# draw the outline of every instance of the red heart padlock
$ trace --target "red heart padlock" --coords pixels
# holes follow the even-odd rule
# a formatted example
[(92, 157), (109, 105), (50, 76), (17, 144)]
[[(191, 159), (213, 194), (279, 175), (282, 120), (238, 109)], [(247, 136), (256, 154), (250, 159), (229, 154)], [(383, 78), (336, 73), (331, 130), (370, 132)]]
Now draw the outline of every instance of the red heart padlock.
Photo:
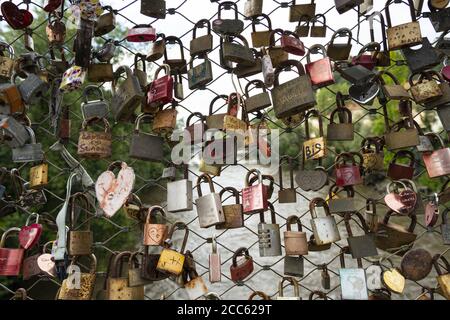
[(20, 9), (11, 1), (6, 1), (1, 4), (1, 11), (3, 16), (6, 21), (12, 28), (16, 30), (23, 29), (29, 26), (33, 21), (33, 15), (29, 11), (24, 9)]
[[(42, 233), (42, 225), (38, 223), (39, 217), (39, 215), (34, 213), (30, 215), (26, 222), (26, 225), (22, 227), (19, 233), (19, 240), (20, 244), (24, 249), (28, 249), (32, 247), (38, 242), (40, 237)], [(30, 218), (34, 216), (36, 217), (36, 222), (30, 225), (29, 226)]]
[(43, 8), (45, 11), (50, 13), (51, 12), (55, 11), (61, 4), (61, 0), (49, 0), (48, 4)]
[[(405, 184), (399, 181), (393, 181), (387, 185), (387, 194), (384, 198), (386, 205), (395, 212), (399, 214), (406, 215), (410, 214), (414, 209), (417, 201), (417, 197), (416, 193), (412, 190), (407, 188)], [(404, 189), (400, 192), (397, 190), (391, 191), (391, 186), (397, 186), (399, 183)]]

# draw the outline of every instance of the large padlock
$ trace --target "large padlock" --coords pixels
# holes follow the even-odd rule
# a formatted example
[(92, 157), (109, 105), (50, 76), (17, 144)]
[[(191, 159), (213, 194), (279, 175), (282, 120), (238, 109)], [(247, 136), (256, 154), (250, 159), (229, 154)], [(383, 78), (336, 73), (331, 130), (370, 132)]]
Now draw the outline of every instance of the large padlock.
[(426, 136), (438, 142), (440, 146), (439, 149), (429, 152), (423, 153), (422, 157), (429, 177), (434, 178), (444, 176), (450, 174), (450, 148), (445, 147), (444, 143), (442, 139), (438, 134), (432, 133), (427, 133)]
[(98, 51), (94, 52), (93, 56), (99, 61), (102, 62), (109, 62), (114, 56), (116, 48), (116, 46), (112, 40), (108, 39), (102, 46)]
[[(193, 37), (190, 43), (190, 55), (193, 56), (208, 53), (213, 50), (213, 37), (211, 33), (211, 25), (209, 20), (205, 19), (201, 19), (194, 25), (193, 32)], [(197, 30), (206, 26), (207, 34), (202, 36), (197, 37)]]
[[(285, 251), (287, 256), (308, 255), (308, 243), (307, 239), (306, 232), (302, 231), (302, 224), (300, 218), (294, 215), (291, 215), (286, 220), (286, 230), (284, 233), (284, 237)], [(298, 231), (291, 231), (291, 225), (296, 223), (298, 227)], [(286, 265), (286, 259), (285, 262)]]
[(392, 0), (387, 0), (385, 7), (386, 11), (387, 27), (387, 34), (389, 49), (391, 51), (417, 45), (422, 42), (422, 38), (420, 25), (418, 21), (416, 21), (416, 15), (413, 2), (412, 0), (408, 0), (408, 3), (412, 22), (401, 24), (393, 27), (391, 21), (390, 8), (390, 4), (397, 3)]
[(235, 199), (235, 203), (233, 204), (222, 205), (223, 210), (225, 219), (224, 223), (217, 224), (215, 227), (218, 230), (229, 229), (240, 228), (244, 226), (244, 220), (242, 204), (240, 204), (240, 199), (239, 191), (232, 187), (226, 187), (221, 190), (219, 194), (221, 201), (226, 201), (222, 197), (225, 192), (230, 192)]
[[(232, 281), (237, 282), (242, 281), (246, 278), (253, 272), (254, 268), (253, 258), (249, 254), (248, 248), (242, 247), (234, 252), (232, 259), (232, 264), (230, 267), (230, 273)], [(238, 257), (242, 257), (241, 258), (238, 263), (237, 259)]]
[(359, 259), (378, 255), (378, 252), (375, 243), (373, 234), (369, 233), (369, 228), (366, 223), (365, 219), (363, 218), (359, 212), (355, 212), (355, 213), (359, 220), (361, 224), (364, 231), (363, 235), (354, 236), (350, 224), (350, 220), (352, 220), (352, 214), (348, 213), (345, 214), (344, 219), (345, 224), (348, 236), (347, 238), (349, 250), (351, 254), (353, 259)]
[[(333, 35), (327, 47), (327, 56), (333, 60), (340, 61), (344, 61), (348, 59), (352, 46), (351, 42), (352, 40), (352, 33), (350, 29), (346, 28), (341, 28), (336, 31)], [(347, 43), (335, 43), (335, 40), (339, 37), (347, 37)]]
[[(311, 224), (314, 236), (314, 240), (317, 245), (323, 245), (335, 242), (341, 239), (337, 225), (335, 219), (331, 214), (329, 210), (328, 206), (325, 200), (320, 198), (315, 198), (310, 201), (309, 207), (312, 219), (311, 220)], [(317, 217), (316, 208), (318, 205), (322, 205), (326, 215), (325, 217)]]
[[(310, 76), (312, 85), (317, 88), (324, 87), (335, 83), (331, 62), (330, 58), (326, 56), (326, 50), (324, 46), (320, 45), (314, 45), (309, 48), (307, 56), (307, 63), (305, 66), (306, 73)], [(311, 54), (320, 53), (318, 52), (322, 51), (323, 58), (315, 61), (311, 62), (310, 57)]]
[[(219, 194), (215, 193), (213, 184), (212, 180), (210, 176), (206, 174), (201, 174), (197, 180), (196, 186), (198, 190), (198, 197), (195, 202), (197, 207), (197, 211), (199, 222), (201, 228), (205, 228), (225, 222), (225, 218)], [(208, 183), (210, 189), (210, 193), (206, 195), (202, 195), (201, 184), (203, 181)]]
[(97, 18), (95, 25), (94, 32), (94, 36), (98, 37), (101, 36), (105, 35), (115, 29), (116, 18), (115, 15), (113, 8), (110, 6), (102, 6), (103, 9), (109, 11), (105, 13), (104, 13)]
[[(355, 195), (354, 189), (352, 186), (340, 187), (334, 184), (329, 189), (327, 200), (330, 213), (333, 214), (354, 213), (358, 211), (357, 207), (356, 209), (354, 194)], [(346, 197), (342, 197), (341, 191), (345, 191)]]
[[(252, 17), (252, 34), (251, 32), (252, 46), (255, 48), (265, 47), (270, 45), (270, 37), (272, 30), (272, 25), (271, 20), (269, 16), (265, 14), (263, 14)], [(258, 24), (262, 24), (260, 21), (265, 20), (267, 24), (267, 30), (260, 31), (256, 31), (256, 25)]]
[[(188, 70), (187, 66), (188, 64), (185, 58), (184, 53), (184, 49), (183, 44), (180, 38), (173, 36), (169, 36), (164, 38), (165, 44), (164, 59), (163, 63), (169, 65), (170, 69), (171, 75), (187, 74)], [(179, 51), (179, 57), (169, 59), (168, 54), (168, 44), (177, 44)]]
[[(107, 158), (111, 156), (112, 152), (112, 135), (110, 126), (108, 121), (104, 118), (93, 117), (83, 121), (82, 127), (79, 135), (78, 146), (78, 154), (82, 157), (93, 159), (98, 159)], [(88, 131), (88, 127), (97, 122), (103, 122), (104, 127), (104, 131)]]
[[(387, 176), (394, 180), (407, 179), (412, 180), (414, 176), (415, 166), (415, 160), (416, 160), (414, 155), (411, 151), (407, 150), (401, 150), (396, 152), (394, 156), (389, 164), (387, 172)], [(405, 158), (409, 160), (409, 164), (401, 164), (396, 162), (401, 158)]]
[(438, 9), (432, 5), (429, 5), (430, 10), (430, 14), (428, 18), (429, 18), (436, 32), (444, 32), (444, 33), (450, 29), (449, 19), (450, 17), (450, 9), (445, 7), (448, 3), (445, 3), (445, 1), (441, 1), (444, 3), (444, 7), (442, 7)]
[(16, 248), (5, 248), (6, 240), (9, 237), (14, 233), (19, 233), (21, 229), (15, 227), (8, 229), (2, 234), (0, 242), (0, 276), (17, 276), (20, 274), (25, 250), (19, 246)]
[[(306, 113), (305, 118), (305, 136), (306, 134), (305, 140), (303, 143), (303, 152), (305, 160), (315, 160), (320, 159), (326, 156), (327, 152), (326, 145), (326, 141), (324, 137), (322, 118), (321, 114), (316, 110), (311, 110)], [(311, 137), (309, 127), (309, 119), (313, 117), (317, 117), (319, 125), (319, 132), (318, 137), (314, 138)]]
[[(383, 92), (387, 99), (392, 100), (407, 100), (412, 99), (410, 95), (400, 83), (396, 77), (395, 76), (395, 75), (388, 71), (384, 70), (379, 73), (378, 78), (381, 84), (382, 84), (382, 88)], [(383, 75), (387, 75), (393, 82), (393, 84), (389, 84), (384, 81)]]
[[(71, 196), (69, 209), (70, 215), (69, 219), (70, 223), (68, 237), (68, 253), (75, 256), (82, 255), (89, 255), (92, 253), (93, 239), (93, 233), (90, 226), (89, 207), (89, 201), (85, 194), (79, 192)], [(76, 223), (77, 217), (83, 216), (83, 214), (85, 218), (83, 222), (79, 224), (79, 227), (76, 227)], [(84, 230), (80, 230), (80, 227), (83, 226)]]
[[(82, 96), (83, 101), (81, 104), (81, 112), (84, 120), (94, 117), (107, 118), (109, 114), (109, 103), (104, 99), (103, 92), (98, 86), (92, 85), (88, 85), (83, 89)], [(89, 100), (89, 94), (95, 94), (97, 100)]]
[[(433, 70), (429, 70), (420, 75), (419, 82), (424, 78), (430, 83), (434, 81), (437, 83), (442, 93), (442, 95), (438, 97), (430, 99), (430, 100), (423, 103), (424, 107), (429, 110), (442, 105), (446, 105), (450, 103), (450, 86), (448, 82), (444, 80), (443, 76), (439, 73)], [(431, 85), (434, 86), (434, 84)]]
[(126, 39), (129, 42), (151, 42), (155, 41), (156, 37), (156, 31), (154, 27), (153, 28), (151, 24), (138, 24), (129, 29), (127, 34)]
[[(136, 109), (141, 103), (144, 94), (141, 89), (138, 79), (132, 72), (130, 68), (126, 66), (119, 66), (114, 73), (114, 79), (112, 82), (112, 91), (113, 93), (111, 101), (111, 110), (116, 121), (126, 121), (130, 120)], [(119, 79), (124, 72), (126, 74), (125, 79), (122, 83), (118, 83)]]
[(355, 7), (360, 5), (363, 4), (364, 0), (335, 0), (335, 7), (339, 14), (342, 14), (354, 8)]
[[(262, 179), (262, 175), (260, 171), (256, 169), (253, 169), (246, 173), (245, 186), (242, 191), (243, 213), (248, 214), (258, 213), (262, 211), (266, 211), (268, 208), (268, 186), (264, 185)], [(250, 175), (253, 174), (257, 176), (258, 182), (256, 185), (250, 185)]]
[[(177, 276), (182, 273), (185, 261), (185, 257), (184, 253), (188, 238), (189, 230), (186, 224), (182, 222), (178, 221), (174, 223), (169, 231), (168, 238), (165, 243), (164, 248), (161, 253), (160, 257), (158, 261), (156, 269), (160, 271), (168, 274)], [(179, 252), (174, 250), (170, 248), (172, 244), (172, 239), (173, 233), (177, 230), (184, 230), (185, 230), (183, 241)]]
[(187, 165), (183, 164), (183, 179), (175, 180), (167, 182), (167, 210), (170, 212), (191, 211), (193, 208), (193, 204), (192, 200), (193, 198), (192, 183), (189, 179), (188, 174), (189, 173)]
[[(335, 159), (335, 167), (336, 185), (340, 187), (351, 186), (355, 185), (362, 184), (361, 169), (363, 160), (362, 156), (358, 153), (354, 152), (345, 152), (338, 155)], [(346, 163), (351, 158), (351, 164)], [(358, 158), (359, 162), (355, 161), (355, 158)]]
[(155, 223), (151, 221), (152, 217), (157, 215), (155, 214), (159, 212), (164, 220), (166, 220), (166, 216), (165, 212), (163, 208), (159, 206), (153, 206), (148, 209), (144, 226), (144, 230), (143, 243), (146, 246), (162, 246), (165, 240), (168, 233), (168, 227), (166, 223)]
[(147, 118), (152, 119), (152, 115), (142, 114), (136, 118), (135, 124), (135, 128), (132, 136), (130, 148), (130, 157), (133, 158), (148, 161), (152, 161), (159, 162), (163, 160), (163, 151), (164, 139), (161, 137), (153, 134), (143, 133), (139, 130), (141, 121)]
[[(272, 98), (274, 111), (277, 118), (284, 118), (307, 110), (313, 107), (316, 103), (315, 95), (312, 86), (310, 76), (306, 75), (303, 67), (300, 62), (293, 60), (289, 60), (275, 69), (275, 76), (274, 87), (272, 90)], [(282, 84), (279, 83), (279, 76), (282, 70), (287, 68), (296, 67), (299, 75), (299, 76)]]
[[(435, 71), (428, 71), (427, 73), (421, 72), (411, 73), (409, 77), (409, 81), (410, 89), (412, 96), (416, 103), (428, 103), (439, 98), (443, 96), (443, 92), (441, 87), (437, 81), (431, 76), (436, 74), (438, 78), (441, 79), (440, 75)], [(414, 76), (419, 75), (417, 82), (414, 81)]]
[(264, 212), (260, 212), (260, 222), (258, 225), (258, 234), (259, 252), (261, 257), (278, 256), (282, 255), (281, 246), (281, 242), (280, 229), (279, 224), (276, 223), (276, 214), (273, 206), (270, 202), (268, 206), (271, 214), (271, 223), (266, 223), (264, 220)]
[(415, 147), (420, 144), (419, 134), (413, 123), (410, 119), (405, 119), (401, 120), (393, 125), (394, 126), (389, 126), (389, 121), (387, 115), (387, 110), (385, 106), (383, 106), (385, 115), (385, 128), (386, 132), (384, 136), (386, 146), (388, 150), (393, 151), (397, 150), (411, 147)]
[[(38, 102), (45, 94), (49, 89), (49, 85), (38, 76), (37, 74), (27, 73), (26, 79), (19, 84), (18, 87), (20, 94), (23, 100), (26, 104), (34, 104)], [(18, 78), (14, 75), (14, 81)]]
[[(279, 184), (278, 199), (279, 203), (296, 203), (296, 200), (297, 196), (295, 186), (294, 188), (293, 162), (292, 158), (287, 156), (283, 156), (280, 158), (279, 173)], [(284, 161), (287, 161), (289, 165), (290, 188), (284, 188), (283, 183), (283, 176), (282, 165)]]
[[(238, 13), (237, 4), (231, 1), (220, 2), (218, 8), (218, 18), (213, 21), (212, 25), (212, 29), (217, 33), (223, 36), (230, 35), (237, 35), (241, 33), (244, 29), (244, 25), (243, 21), (238, 19)], [(230, 10), (234, 11), (234, 19), (222, 19), (222, 10)]]
[(123, 265), (128, 262), (132, 255), (132, 253), (128, 251), (123, 251), (125, 252), (118, 253), (114, 258), (110, 268), (106, 276), (106, 284), (107, 300), (144, 300), (144, 286), (132, 287), (129, 286), (129, 278), (128, 273), (122, 275), (124, 271)]
[[(208, 58), (206, 54), (201, 55), (203, 56), (192, 56), (189, 64), (190, 68), (188, 72), (188, 81), (190, 90), (200, 89), (204, 89), (207, 84), (213, 80), (212, 67), (211, 62)], [(194, 67), (193, 62), (195, 58), (203, 59), (203, 62), (199, 64)]]
[[(327, 128), (327, 141), (353, 141), (354, 137), (354, 129), (352, 121), (352, 113), (348, 108), (344, 107), (338, 107), (331, 112), (330, 118), (330, 122)], [(338, 113), (340, 122), (335, 124), (335, 119), (336, 113)]]
[[(278, 291), (279, 289), (279, 296), (278, 294), (277, 300), (301, 300), (298, 281), (293, 277), (283, 277), (279, 282)], [(286, 280), (288, 282), (293, 286), (294, 290), (293, 296), (284, 296), (284, 287), (283, 285)]]
[(26, 131), (27, 130), (30, 137), (30, 143), (24, 145), (20, 147), (14, 148), (12, 150), (12, 161), (20, 163), (25, 162), (39, 162), (44, 160), (44, 152), (42, 148), (42, 144), (36, 142), (35, 132), (30, 127), (26, 127)]
[[(344, 254), (349, 252), (349, 247), (345, 247), (341, 249), (340, 258), (341, 267), (339, 270), (340, 283), (342, 296), (342, 300), (368, 300), (366, 277), (365, 271), (362, 267), (362, 263), (361, 259), (357, 259), (358, 263), (358, 268), (346, 268), (345, 263), (345, 259)], [(353, 285), (358, 282), (357, 286)]]
[[(221, 42), (223, 60), (236, 63), (240, 65), (251, 65), (255, 63), (255, 57), (252, 50), (249, 48), (247, 40), (241, 35), (234, 36), (226, 36), (225, 41)], [(238, 38), (241, 43), (236, 42)]]
[(441, 63), (441, 59), (435, 49), (431, 44), (427, 37), (422, 38), (421, 48), (417, 49), (407, 47), (402, 49), (402, 53), (405, 58), (409, 68), (411, 72), (418, 72), (433, 68)]
[(296, 0), (294, 0), (290, 7), (289, 18), (289, 22), (293, 22), (300, 21), (301, 17), (305, 16), (309, 18), (309, 19), (313, 19), (316, 13), (316, 5), (314, 0), (311, 0), (310, 3), (302, 4), (298, 4), (297, 5)]
[[(73, 275), (70, 275), (69, 278), (64, 279), (59, 290), (57, 298), (59, 300), (91, 300), (93, 294), (96, 281), (97, 260), (94, 254), (88, 255), (90, 261), (89, 272), (81, 272), (78, 274), (80, 278), (79, 288), (73, 286), (73, 283), (71, 283)], [(69, 266), (70, 269), (71, 266), (73, 269), (80, 256), (75, 256)]]
[(140, 9), (140, 13), (144, 15), (158, 19), (165, 19), (166, 13), (166, 1), (164, 0), (142, 0), (141, 3)]

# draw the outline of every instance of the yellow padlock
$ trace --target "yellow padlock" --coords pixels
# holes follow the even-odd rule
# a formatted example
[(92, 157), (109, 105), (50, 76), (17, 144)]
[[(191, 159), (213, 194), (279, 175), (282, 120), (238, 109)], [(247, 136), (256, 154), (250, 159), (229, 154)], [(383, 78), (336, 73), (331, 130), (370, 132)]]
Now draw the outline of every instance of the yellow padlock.
[(48, 164), (46, 163), (41, 163), (41, 164), (34, 166), (30, 168), (30, 188), (37, 189), (35, 188), (40, 188), (48, 184)]

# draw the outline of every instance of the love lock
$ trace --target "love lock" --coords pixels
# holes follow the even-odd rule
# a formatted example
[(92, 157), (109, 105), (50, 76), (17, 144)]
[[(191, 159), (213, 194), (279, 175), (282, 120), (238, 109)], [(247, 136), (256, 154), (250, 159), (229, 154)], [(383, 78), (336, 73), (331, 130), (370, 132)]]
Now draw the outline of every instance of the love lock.
[[(393, 181), (387, 185), (387, 194), (384, 198), (386, 205), (391, 209), (397, 213), (404, 215), (408, 215), (413, 212), (417, 201), (417, 194), (411, 189), (406, 186), (403, 182), (399, 181)], [(400, 186), (404, 188), (400, 192), (397, 185), (402, 185)], [(393, 185), (395, 188), (392, 192), (392, 187)]]

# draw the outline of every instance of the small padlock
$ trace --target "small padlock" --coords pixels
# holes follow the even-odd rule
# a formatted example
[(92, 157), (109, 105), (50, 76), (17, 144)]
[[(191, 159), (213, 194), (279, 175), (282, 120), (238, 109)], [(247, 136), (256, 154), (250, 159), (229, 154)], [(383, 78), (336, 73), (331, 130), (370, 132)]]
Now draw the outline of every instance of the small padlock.
[(209, 281), (212, 283), (221, 281), (221, 258), (219, 253), (218, 253), (216, 240), (214, 235), (212, 238), (212, 251), (209, 255)]

